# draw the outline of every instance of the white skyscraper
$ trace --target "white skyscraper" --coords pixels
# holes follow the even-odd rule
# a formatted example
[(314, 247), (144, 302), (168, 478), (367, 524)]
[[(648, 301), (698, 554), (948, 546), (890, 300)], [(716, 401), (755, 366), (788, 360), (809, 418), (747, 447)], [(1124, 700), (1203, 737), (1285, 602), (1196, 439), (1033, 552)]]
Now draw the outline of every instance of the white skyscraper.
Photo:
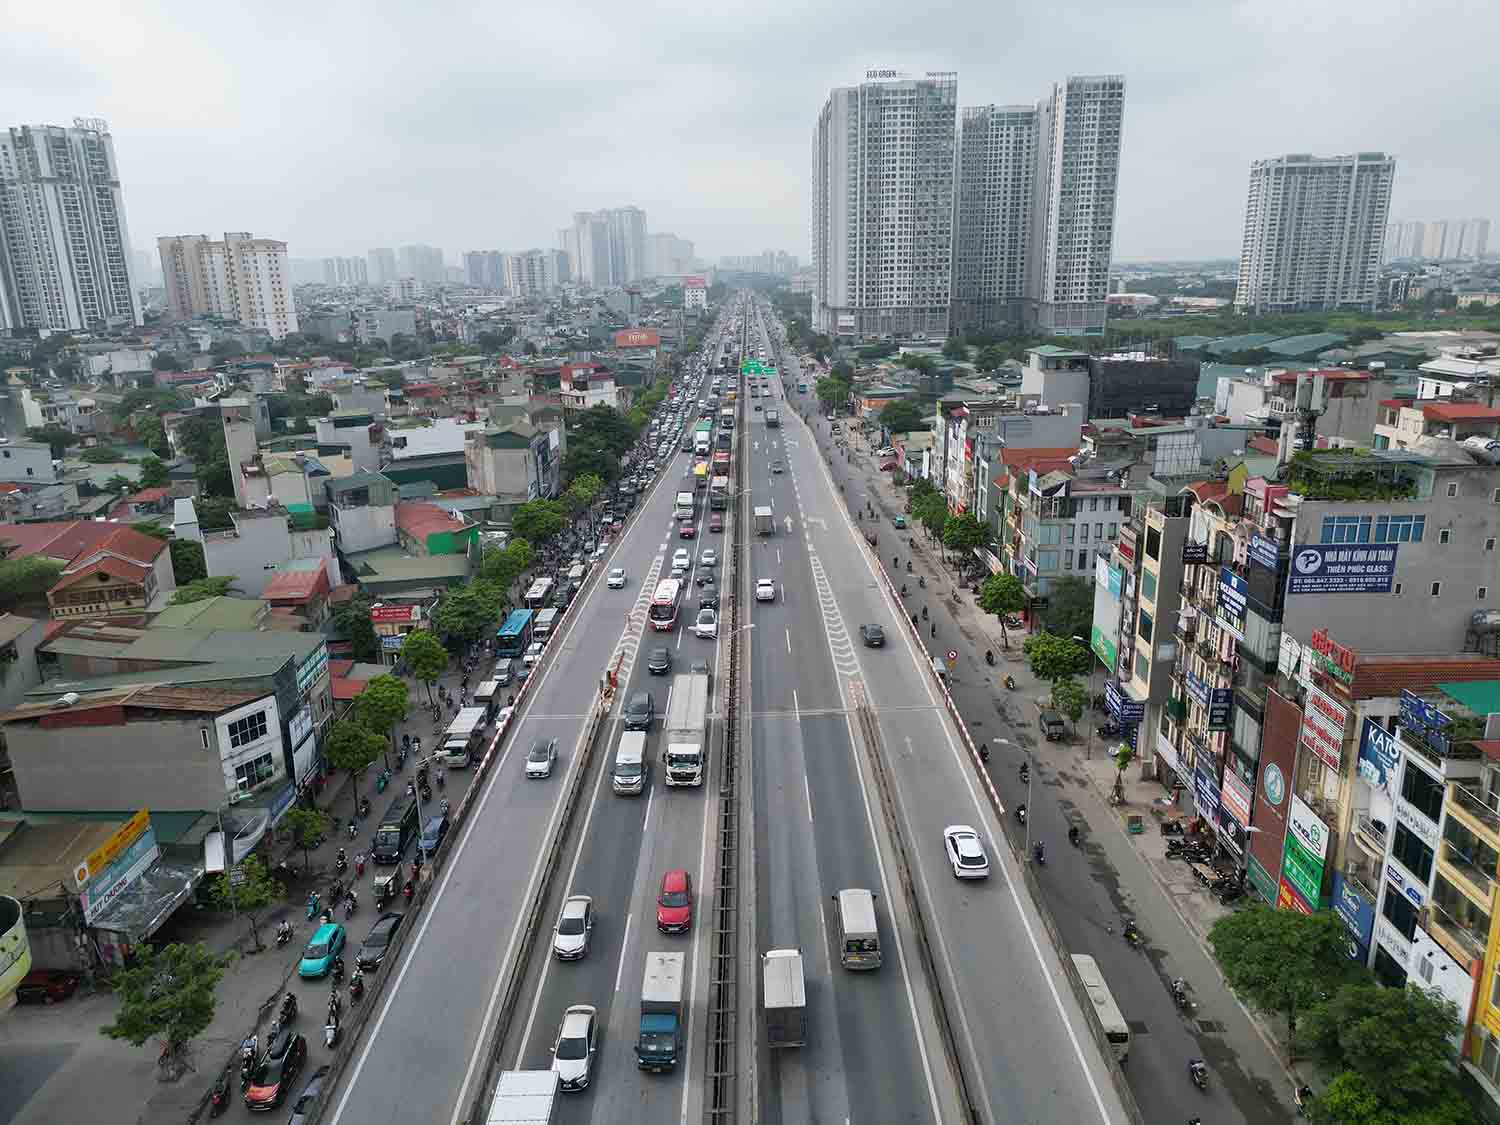
[(1347, 308), (1373, 310), (1379, 299), (1378, 280), (1395, 170), (1395, 158), (1379, 152), (1327, 157), (1296, 154), (1255, 161), (1251, 168), (1235, 306), (1255, 313)]
[(505, 288), (513, 297), (540, 297), (555, 291), (559, 283), (559, 252), (533, 249), (517, 253), (511, 253), (503, 255)]
[(962, 112), (957, 190), (952, 330), (991, 328), (1002, 323), (1018, 323), (1024, 320), (1028, 258), (1032, 232), (1031, 212), (1037, 163), (1038, 111), (1035, 105), (970, 107)]
[(890, 70), (869, 70), (859, 85), (833, 89), (818, 118), (814, 132), (812, 185), (813, 317), (819, 331), (846, 336), (947, 333), (952, 273), (957, 75), (953, 72), (929, 72), (918, 79)]
[(205, 315), (226, 318), (276, 339), (299, 331), (285, 242), (255, 237), (247, 232), (228, 232), (222, 241), (212, 241), (202, 235), (162, 237), (158, 242), (170, 316), (179, 320)]
[(368, 279), (371, 284), (380, 285), (394, 280), (398, 277), (395, 250), (388, 248), (372, 248), (367, 253)]
[(13, 127), (0, 136), (0, 332), (27, 329), (43, 331), (85, 330), (142, 323), (121, 186), (111, 136), (105, 121), (79, 118), (70, 128), (42, 125)]
[(638, 280), (650, 275), (647, 247), (646, 213), (634, 205), (610, 210), (608, 216), (612, 259), (614, 263), (615, 283), (620, 284)]

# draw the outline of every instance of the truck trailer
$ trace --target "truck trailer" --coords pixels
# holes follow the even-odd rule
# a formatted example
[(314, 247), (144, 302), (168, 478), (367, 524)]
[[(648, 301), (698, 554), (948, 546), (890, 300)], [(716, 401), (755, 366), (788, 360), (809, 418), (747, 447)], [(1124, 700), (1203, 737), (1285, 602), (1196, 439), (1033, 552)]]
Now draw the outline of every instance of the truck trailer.
[(769, 950), (763, 957), (763, 993), (767, 1044), (770, 1049), (805, 1045), (806, 1029), (806, 999), (802, 954), (796, 949)]
[(769, 506), (756, 506), (753, 511), (754, 527), (757, 535), (766, 535), (774, 533), (774, 518), (772, 510)]
[(558, 1097), (558, 1075), (550, 1070), (502, 1071), (490, 1105), (485, 1125), (551, 1125), (555, 1122)]
[(665, 748), (662, 757), (665, 781), (668, 786), (702, 786), (706, 771), (709, 681), (707, 674), (680, 674), (675, 677), (666, 715), (662, 744)]

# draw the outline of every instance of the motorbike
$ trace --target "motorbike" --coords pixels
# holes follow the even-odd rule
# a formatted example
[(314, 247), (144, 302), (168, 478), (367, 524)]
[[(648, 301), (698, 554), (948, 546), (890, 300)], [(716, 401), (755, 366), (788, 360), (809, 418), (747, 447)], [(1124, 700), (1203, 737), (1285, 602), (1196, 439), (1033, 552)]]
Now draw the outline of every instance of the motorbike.
[(351, 818), (347, 825), (346, 832), (348, 836), (351, 840), (355, 838), (358, 828), (357, 819)]
[(1012, 691), (1016, 690), (1016, 681), (1012, 675), (1007, 675), (1004, 680), (1005, 687)]
[(355, 971), (351, 976), (349, 982), (349, 989), (351, 1001), (356, 1003), (362, 998), (364, 990), (364, 982), (362, 973), (357, 967)]
[(344, 963), (342, 957), (335, 957), (332, 964), (331, 973), (333, 981), (335, 985), (342, 981), (344, 974)]
[(314, 891), (309, 894), (306, 905), (306, 918), (311, 919), (317, 915), (319, 904), (318, 892)]
[(1208, 1083), (1208, 1073), (1206, 1065), (1202, 1059), (1194, 1059), (1189, 1061), (1188, 1068), (1191, 1080), (1200, 1091), (1206, 1091)]
[(328, 1010), (329, 1014), (336, 1017), (342, 1013), (342, 998), (339, 991), (339, 986), (336, 981), (331, 985), (328, 1006)]
[(1133, 921), (1127, 920), (1123, 927), (1122, 934), (1123, 938), (1135, 948), (1139, 948), (1143, 942), (1143, 936), (1135, 925)]
[(1080, 842), (1080, 832), (1077, 826), (1069, 826), (1068, 835), (1069, 842), (1074, 846), (1078, 846)]
[(286, 992), (280, 1010), (280, 1017), (283, 1024), (289, 1024), (295, 1020), (298, 1010), (298, 1003), (296, 995), (291, 992)]
[(348, 869), (348, 859), (344, 849), (340, 848), (337, 853), (335, 863), (337, 873), (341, 875)]
[(440, 802), (440, 808), (443, 815), (448, 815), (450, 811), (450, 801), (445, 795)]
[(325, 1047), (330, 1049), (334, 1047), (339, 1039), (341, 1028), (336, 1016), (330, 1011), (330, 1019), (325, 1023), (324, 1034)]
[(222, 1114), (227, 1108), (229, 1100), (229, 1090), (231, 1078), (231, 1070), (226, 1068), (215, 1084), (211, 1093), (209, 1111), (211, 1117), (216, 1117)]
[(371, 803), (367, 795), (360, 798), (358, 806), (358, 814), (361, 819), (369, 816), (371, 808)]
[(383, 792), (389, 783), (390, 777), (389, 771), (383, 771), (377, 777), (376, 781), (377, 793)]
[(1228, 905), (1236, 901), (1243, 896), (1245, 892), (1241, 886), (1236, 884), (1219, 893), (1219, 900), (1222, 905)]
[(1023, 825), (1026, 823), (1027, 813), (1027, 807), (1023, 802), (1015, 807), (1015, 816), (1019, 823)]
[(1175, 978), (1171, 984), (1172, 996), (1176, 1005), (1180, 1009), (1186, 1009), (1191, 1005), (1187, 993), (1185, 982), (1182, 978)]
[(423, 802), (428, 802), (432, 800), (433, 792), (430, 785), (424, 784), (419, 789)]
[(241, 1079), (242, 1087), (248, 1086), (249, 1080), (254, 1068), (258, 1046), (258, 1037), (253, 1034), (242, 1040), (241, 1048)]
[(1039, 865), (1045, 865), (1045, 853), (1044, 844), (1039, 841), (1033, 847), (1033, 857), (1035, 862)]
[(346, 919), (352, 917), (358, 908), (358, 903), (357, 896), (351, 891), (345, 898)]
[(985, 658), (987, 665), (992, 666), (995, 664), (995, 658), (992, 650), (986, 649), (985, 654)]
[(1023, 621), (1018, 616), (1010, 616), (1005, 619), (1005, 625), (1007, 629), (1014, 629), (1018, 630), (1024, 627)]
[[(357, 877), (362, 877), (365, 870), (366, 858), (364, 853), (358, 853), (355, 858), (355, 868)], [(448, 810), (444, 809), (445, 814)]]
[(1024, 763), (1019, 768), (1019, 778), (1021, 783), (1025, 784), (1029, 782), (1030, 769), (1028, 765)]
[(292, 936), (292, 931), (288, 922), (284, 921), (278, 927), (276, 938), (276, 944), (278, 948), (288, 944)]
[(414, 893), (414, 884), (412, 880), (408, 879), (404, 884), (402, 889), (402, 893), (408, 903), (412, 900)]
[(1312, 1089), (1307, 1083), (1297, 1087), (1294, 1091), (1294, 1102), (1297, 1108), (1299, 1117), (1305, 1117), (1311, 1100), (1315, 1094)]
[(1182, 821), (1178, 819), (1163, 820), (1160, 824), (1160, 831), (1163, 836), (1175, 836), (1179, 837), (1183, 835), (1185, 830)]
[(979, 748), (979, 755), (982, 762), (987, 763), (991, 754), (987, 745), (981, 744)]

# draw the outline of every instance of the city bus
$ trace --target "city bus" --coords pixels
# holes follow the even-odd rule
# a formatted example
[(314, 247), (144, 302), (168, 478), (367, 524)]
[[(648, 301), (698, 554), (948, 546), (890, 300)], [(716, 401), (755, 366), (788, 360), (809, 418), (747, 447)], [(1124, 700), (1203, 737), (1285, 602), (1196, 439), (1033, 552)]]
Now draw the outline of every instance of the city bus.
[(683, 584), (681, 580), (669, 578), (659, 581), (651, 601), (648, 614), (652, 629), (658, 631), (672, 631), (676, 625), (681, 601)]
[(1074, 954), (1071, 959), (1093, 1003), (1094, 1010), (1117, 1061), (1123, 1065), (1127, 1059), (1131, 1037), (1130, 1029), (1107, 986), (1094, 958), (1083, 954)]
[(509, 614), (496, 634), (496, 656), (502, 658), (510, 658), (521, 657), (532, 641), (532, 630), (533, 612), (528, 609), (516, 609)]

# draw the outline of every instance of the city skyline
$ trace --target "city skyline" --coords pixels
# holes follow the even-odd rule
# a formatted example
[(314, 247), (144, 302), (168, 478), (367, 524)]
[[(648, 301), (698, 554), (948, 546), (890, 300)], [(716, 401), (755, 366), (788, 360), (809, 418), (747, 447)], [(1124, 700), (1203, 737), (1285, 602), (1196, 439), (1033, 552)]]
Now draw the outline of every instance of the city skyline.
[[(707, 12), (674, 22), (650, 15), (627, 26), (603, 8), (519, 20), (503, 11), (467, 11), (446, 22), (393, 8), (352, 42), (340, 29), (316, 26), (292, 43), (237, 24), (230, 54), (222, 18), (207, 10), (171, 14), (149, 5), (126, 14), (101, 10), (86, 40), (75, 38), (76, 15), (39, 11), (6, 39), (1, 83), (11, 122), (68, 123), (76, 116), (103, 116), (114, 134), (137, 249), (183, 230), (219, 230), (229, 222), (275, 233), (297, 257), (318, 259), (425, 240), (454, 256), (471, 247), (550, 247), (567, 215), (633, 201), (661, 228), (693, 239), (705, 260), (780, 246), (807, 259), (807, 122), (832, 87), (870, 66), (959, 71), (966, 105), (1000, 104), (1045, 88), (1061, 73), (1123, 73), (1133, 93), (1122, 147), (1115, 252), (1123, 260), (1233, 256), (1241, 241), (1245, 177), (1252, 161), (1277, 152), (1389, 151), (1402, 160), (1391, 211), (1399, 216), (1493, 215), (1500, 154), (1476, 142), (1464, 112), (1441, 112), (1459, 90), (1471, 106), (1493, 103), (1500, 80), (1470, 56), (1424, 67), (1421, 27), (1453, 16), (1479, 36), (1500, 17), (1439, 5), (1417, 16), (1376, 6), (1195, 12), (1167, 42), (1151, 19), (1120, 25), (1113, 9), (1081, 3), (1013, 18), (982, 18), (956, 5), (922, 13), (878, 5), (851, 27), (830, 11), (770, 11), (731, 42)], [(1311, 99), (1306, 78), (1325, 69), (1330, 40), (1362, 60), (1344, 99)], [(430, 78), (390, 84), (374, 60), (426, 49), (445, 60)], [(135, 50), (84, 50), (80, 43), (151, 43), (175, 59), (171, 73), (141, 66)], [(508, 123), (503, 145), (474, 145), (472, 123), (493, 112)], [(486, 46), (503, 38), (514, 61), (501, 72), (491, 67)], [(554, 74), (555, 44), (570, 43), (569, 77)], [(782, 64), (773, 82), (760, 61), (773, 41)], [(611, 34), (581, 41), (574, 31), (594, 18)], [(280, 81), (266, 88), (261, 63), (274, 57)], [(190, 104), (174, 96), (184, 82), (196, 89)], [(1402, 82), (1380, 79), (1400, 67)]]

